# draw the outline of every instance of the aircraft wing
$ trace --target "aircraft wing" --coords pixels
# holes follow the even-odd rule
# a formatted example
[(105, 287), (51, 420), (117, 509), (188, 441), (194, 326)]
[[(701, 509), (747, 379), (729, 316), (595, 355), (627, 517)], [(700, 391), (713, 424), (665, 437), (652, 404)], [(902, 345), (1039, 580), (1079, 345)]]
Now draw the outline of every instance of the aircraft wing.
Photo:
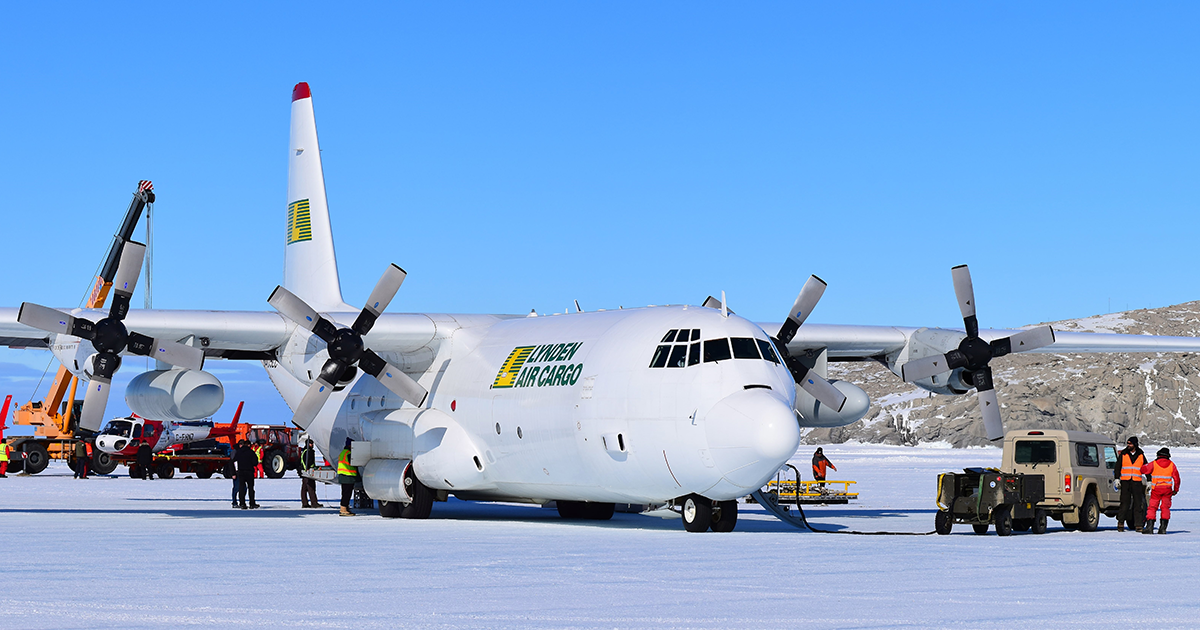
[[(916, 327), (837, 325), (805, 323), (787, 347), (794, 354), (808, 350), (826, 348), (831, 360), (863, 360), (880, 358), (902, 349), (913, 333), (920, 329)], [(1031, 351), (1041, 353), (1123, 353), (1200, 352), (1200, 338), (1167, 336), (1074, 332), (1061, 332), (1056, 330), (1054, 344)], [(1021, 330), (980, 330), (980, 337), (988, 341), (1013, 335)], [(759, 324), (766, 331), (779, 330), (779, 323)]]

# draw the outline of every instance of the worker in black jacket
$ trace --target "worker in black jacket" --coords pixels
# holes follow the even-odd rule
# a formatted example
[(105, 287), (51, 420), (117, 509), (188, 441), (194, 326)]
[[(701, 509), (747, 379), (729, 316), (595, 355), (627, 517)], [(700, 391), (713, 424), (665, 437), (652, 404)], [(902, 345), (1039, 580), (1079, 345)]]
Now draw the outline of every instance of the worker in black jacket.
[(314, 441), (310, 438), (306, 440), (304, 448), (301, 450), (300, 463), (300, 467), (302, 482), (301, 498), (302, 502), (302, 508), (322, 508), (324, 506), (318, 502), (315, 487), (315, 480), (310, 477), (303, 476), (306, 473), (310, 473), (315, 467), (316, 463)]
[(142, 442), (138, 447), (136, 453), (136, 462), (142, 474), (142, 479), (148, 480), (153, 478), (153, 458), (151, 446), (147, 442)]
[(1143, 526), (1143, 518), (1147, 509), (1145, 488), (1143, 483), (1144, 479), (1139, 469), (1148, 462), (1139, 446), (1138, 437), (1130, 436), (1127, 440), (1126, 448), (1118, 453), (1114, 476), (1120, 480), (1120, 502), (1117, 516), (1118, 532), (1125, 531), (1126, 524), (1131, 531), (1140, 531)]
[[(235, 455), (236, 473), (239, 484), (238, 496), (240, 509), (255, 509), (261, 506), (255, 502), (254, 478), (259, 459), (247, 441), (243, 440)], [(247, 490), (249, 494), (249, 505), (247, 505), (246, 498)]]

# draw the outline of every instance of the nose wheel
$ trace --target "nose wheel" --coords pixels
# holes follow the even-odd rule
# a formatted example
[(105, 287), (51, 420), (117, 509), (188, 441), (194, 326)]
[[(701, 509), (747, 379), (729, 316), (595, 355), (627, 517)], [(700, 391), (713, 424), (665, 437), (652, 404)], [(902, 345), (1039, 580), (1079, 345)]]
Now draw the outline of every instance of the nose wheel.
[(693, 494), (686, 497), (683, 501), (681, 508), (682, 521), (687, 532), (703, 532), (710, 529), (715, 532), (732, 532), (736, 525), (738, 509), (737, 500), (714, 502), (702, 496)]

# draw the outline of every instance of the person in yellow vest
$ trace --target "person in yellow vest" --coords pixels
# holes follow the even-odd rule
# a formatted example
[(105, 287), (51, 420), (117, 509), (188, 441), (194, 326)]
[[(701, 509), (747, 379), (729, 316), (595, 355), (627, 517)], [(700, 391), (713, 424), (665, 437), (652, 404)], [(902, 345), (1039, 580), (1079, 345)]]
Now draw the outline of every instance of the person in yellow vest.
[(340, 516), (352, 516), (356, 515), (349, 509), (355, 486), (359, 480), (359, 473), (356, 467), (351, 465), (351, 450), (352, 440), (347, 437), (344, 449), (339, 453), (337, 464), (337, 478), (341, 488)]
[(7, 442), (0, 442), (0, 478), (7, 478), (7, 470), (11, 452), (11, 448)]
[(1118, 466), (1114, 473), (1120, 481), (1120, 503), (1117, 518), (1117, 532), (1124, 532), (1127, 523), (1131, 531), (1140, 531), (1143, 526), (1143, 516), (1146, 510), (1144, 480), (1140, 470), (1148, 462), (1135, 436), (1130, 436), (1127, 440), (1126, 448), (1118, 453)]
[(257, 441), (253, 447), (253, 451), (259, 462), (255, 468), (255, 473), (254, 478), (264, 478), (266, 477), (263, 465), (265, 450), (265, 442), (262, 440)]
[(1152, 534), (1157, 510), (1161, 506), (1161, 514), (1162, 518), (1158, 534), (1166, 534), (1169, 519), (1172, 497), (1176, 495), (1180, 488), (1180, 476), (1177, 468), (1170, 459), (1170, 453), (1168, 448), (1164, 447), (1157, 452), (1157, 458), (1154, 462), (1144, 465), (1141, 469), (1140, 473), (1151, 475), (1152, 490), (1146, 515), (1146, 522), (1142, 534)]

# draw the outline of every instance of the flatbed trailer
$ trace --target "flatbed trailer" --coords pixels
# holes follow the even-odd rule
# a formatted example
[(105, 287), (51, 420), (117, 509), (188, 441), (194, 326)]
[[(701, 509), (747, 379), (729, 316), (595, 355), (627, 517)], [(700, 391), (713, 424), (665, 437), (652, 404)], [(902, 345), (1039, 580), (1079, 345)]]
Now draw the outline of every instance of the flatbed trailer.
[(799, 469), (789, 463), (784, 466), (793, 469), (795, 476), (791, 481), (782, 477), (782, 468), (776, 479), (769, 482), (762, 492), (777, 504), (811, 505), (832, 504), (846, 504), (858, 498), (858, 493), (850, 490), (855, 481), (841, 480), (819, 480), (807, 481), (802, 479)]

